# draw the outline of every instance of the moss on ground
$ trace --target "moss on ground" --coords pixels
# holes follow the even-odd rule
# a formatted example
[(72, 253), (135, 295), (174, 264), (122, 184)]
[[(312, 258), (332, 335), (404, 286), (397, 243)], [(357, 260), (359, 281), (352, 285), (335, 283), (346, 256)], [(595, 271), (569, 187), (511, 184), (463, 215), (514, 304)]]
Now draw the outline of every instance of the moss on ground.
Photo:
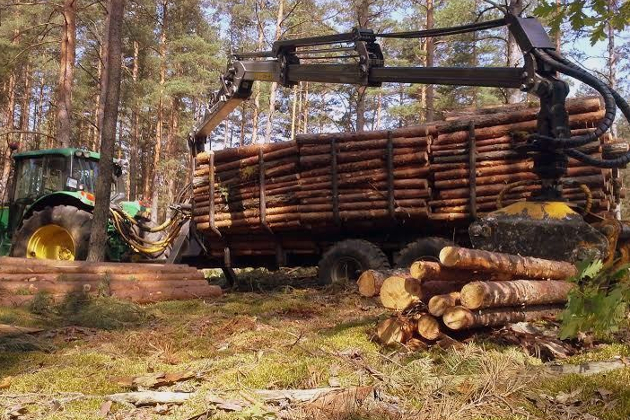
[[(374, 325), (383, 315), (382, 308), (353, 294), (284, 287), (262, 293), (233, 293), (215, 301), (166, 302), (142, 307), (106, 298), (65, 302), (61, 307), (44, 308), (47, 315), (37, 315), (23, 309), (0, 308), (0, 323), (47, 328), (42, 334), (0, 339), (0, 380), (11, 375), (10, 386), (0, 391), (0, 405), (3, 411), (20, 403), (28, 410), (25, 419), (96, 419), (105, 395), (127, 390), (117, 383), (116, 377), (139, 375), (149, 372), (193, 370), (201, 377), (166, 388), (196, 392), (190, 401), (163, 414), (156, 414), (152, 408), (136, 409), (114, 403), (111, 418), (134, 418), (185, 419), (210, 409), (205, 397), (210, 392), (229, 398), (241, 399), (253, 389), (313, 388), (338, 384), (342, 386), (375, 385), (389, 395), (399, 398), (398, 404), (413, 418), (436, 419), (543, 419), (562, 418), (576, 403), (559, 404), (555, 399), (569, 394), (578, 396), (580, 411), (605, 420), (630, 418), (630, 368), (588, 377), (573, 375), (554, 377), (542, 373), (541, 360), (527, 355), (520, 348), (503, 346), (483, 341), (474, 341), (452, 349), (411, 352), (404, 349), (383, 348), (371, 339)], [(627, 344), (609, 344), (573, 357), (566, 362), (575, 363), (628, 355), (630, 348)], [(210, 417), (221, 419), (263, 419), (266, 412), (254, 404), (249, 410), (238, 414), (219, 412)], [(346, 418), (381, 419), (377, 413), (357, 413)]]

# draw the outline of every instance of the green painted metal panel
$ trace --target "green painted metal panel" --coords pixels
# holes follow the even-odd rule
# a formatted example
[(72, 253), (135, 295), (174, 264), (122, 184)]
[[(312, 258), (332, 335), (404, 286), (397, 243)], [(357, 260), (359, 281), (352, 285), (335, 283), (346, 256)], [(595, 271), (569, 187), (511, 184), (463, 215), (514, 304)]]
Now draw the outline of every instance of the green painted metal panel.
[(36, 150), (17, 153), (16, 152), (13, 156), (14, 159), (19, 159), (50, 155), (60, 155), (68, 157), (73, 155), (79, 151), (87, 155), (88, 158), (96, 159), (100, 159), (100, 154), (96, 152), (75, 148), (59, 148), (55, 149)]

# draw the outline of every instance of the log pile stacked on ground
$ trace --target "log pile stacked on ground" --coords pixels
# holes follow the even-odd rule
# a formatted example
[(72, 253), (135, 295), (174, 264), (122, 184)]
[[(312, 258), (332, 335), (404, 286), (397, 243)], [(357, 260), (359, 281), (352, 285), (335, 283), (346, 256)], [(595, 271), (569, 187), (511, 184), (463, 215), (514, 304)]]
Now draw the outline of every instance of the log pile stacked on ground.
[(417, 261), (407, 270), (399, 269), (379, 272), (371, 270), (364, 272), (358, 280), (359, 293), (366, 297), (378, 297), (385, 308), (396, 311), (392, 317), (382, 322), (377, 328), (377, 335), (384, 343), (405, 342), (416, 335), (430, 341), (436, 340), (450, 331), (464, 330), (481, 327), (494, 327), (516, 322), (554, 318), (562, 309), (574, 284), (566, 279), (576, 274), (576, 267), (570, 263), (456, 247), (444, 247), (440, 254), (440, 262)]
[[(447, 120), (406, 128), (356, 133), (306, 134), (297, 136), (296, 141), (264, 145), (257, 145), (198, 154), (194, 179), (194, 218), (199, 231), (214, 237), (227, 237), (226, 242), (212, 241), (212, 254), (222, 255), (227, 242), (234, 255), (256, 255), (275, 254), (277, 245), (291, 252), (316, 253), (319, 248), (304, 232), (325, 233), (338, 226), (381, 226), (392, 229), (432, 220), (439, 221), (471, 220), (472, 216), (496, 210), (498, 195), (514, 181), (536, 181), (532, 159), (517, 152), (515, 147), (523, 142), (528, 134), (535, 131), (538, 107), (514, 105), (507, 108), (487, 109), (457, 118), (451, 114)], [(577, 184), (565, 187), (565, 196), (575, 205), (583, 205), (586, 197), (578, 184), (586, 184), (593, 194), (593, 213), (607, 211), (618, 198), (619, 189), (610, 170), (590, 167), (570, 159), (567, 180)], [(600, 100), (592, 99), (570, 100), (567, 105), (573, 134), (582, 134), (592, 130), (604, 113)], [(521, 185), (505, 194), (503, 205), (527, 198), (538, 185)], [(601, 156), (607, 149), (600, 144), (583, 149), (593, 156)], [(272, 237), (277, 232), (297, 235), (285, 244)], [(627, 150), (627, 144), (606, 144), (613, 152)], [(251, 233), (269, 236), (266, 240), (252, 241)], [(609, 137), (603, 137), (601, 143), (611, 142)]]
[(118, 263), (100, 263), (69, 261), (56, 261), (0, 257), (0, 306), (16, 306), (28, 303), (40, 293), (44, 293), (57, 302), (70, 294), (81, 293), (89, 295), (105, 295), (140, 303), (145, 303), (169, 300), (179, 300), (217, 297), (221, 295), (221, 288), (209, 285), (202, 272), (192, 267), (180, 265)]

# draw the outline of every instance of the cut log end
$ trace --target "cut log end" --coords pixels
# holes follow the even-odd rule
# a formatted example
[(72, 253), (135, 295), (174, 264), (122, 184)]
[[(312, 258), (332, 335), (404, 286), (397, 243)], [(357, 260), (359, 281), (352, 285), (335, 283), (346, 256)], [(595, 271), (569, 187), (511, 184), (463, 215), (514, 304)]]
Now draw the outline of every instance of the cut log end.
[(484, 297), (484, 293), (485, 289), (483, 284), (479, 282), (476, 282), (467, 284), (463, 287), (461, 292), (460, 297), (461, 304), (465, 307), (469, 309), (477, 309), (483, 306)]
[(443, 315), (446, 310), (451, 307), (455, 306), (459, 304), (460, 296), (460, 292), (452, 292), (452, 293), (434, 296), (429, 300), (428, 307), (429, 312), (431, 315), (439, 317)]
[(413, 333), (415, 325), (412, 321), (405, 317), (395, 316), (397, 317), (391, 317), (378, 324), (376, 334), (379, 341), (384, 345), (403, 344), (407, 343), (413, 336)]
[(443, 316), (443, 321), (446, 326), (447, 327), (452, 330), (458, 330), (470, 328), (474, 323), (474, 317), (473, 313), (469, 310), (459, 306), (446, 309)]
[(418, 302), (422, 299), (422, 289), (419, 281), (411, 277), (391, 276), (384, 281), (380, 291), (380, 298), (381, 302), (385, 308), (396, 310), (403, 310)]
[(441, 335), (439, 322), (436, 318), (431, 315), (424, 314), (420, 316), (417, 322), (417, 331), (421, 337), (431, 341), (437, 340)]

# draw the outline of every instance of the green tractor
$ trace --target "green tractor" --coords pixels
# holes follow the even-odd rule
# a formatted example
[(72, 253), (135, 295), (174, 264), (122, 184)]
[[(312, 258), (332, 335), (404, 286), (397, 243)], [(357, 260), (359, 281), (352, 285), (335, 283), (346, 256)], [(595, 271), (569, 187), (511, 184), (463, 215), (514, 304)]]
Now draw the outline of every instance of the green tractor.
[[(98, 171), (99, 153), (74, 148), (65, 148), (14, 153), (12, 157), (14, 163), (12, 179), (5, 189), (5, 197), (0, 197), (0, 205), (3, 201), (7, 204), (0, 208), (0, 255), (53, 260), (84, 260), (87, 256), (94, 204), (94, 194)], [(148, 218), (148, 210), (138, 202), (121, 201), (125, 196), (121, 181), (122, 168), (113, 162), (115, 175), (112, 181), (112, 215), (108, 229), (109, 235), (107, 256), (110, 261), (122, 261), (131, 259), (141, 252), (136, 248), (142, 248), (142, 240), (138, 230)], [(134, 247), (136, 243), (131, 237), (139, 239), (139, 245)]]

